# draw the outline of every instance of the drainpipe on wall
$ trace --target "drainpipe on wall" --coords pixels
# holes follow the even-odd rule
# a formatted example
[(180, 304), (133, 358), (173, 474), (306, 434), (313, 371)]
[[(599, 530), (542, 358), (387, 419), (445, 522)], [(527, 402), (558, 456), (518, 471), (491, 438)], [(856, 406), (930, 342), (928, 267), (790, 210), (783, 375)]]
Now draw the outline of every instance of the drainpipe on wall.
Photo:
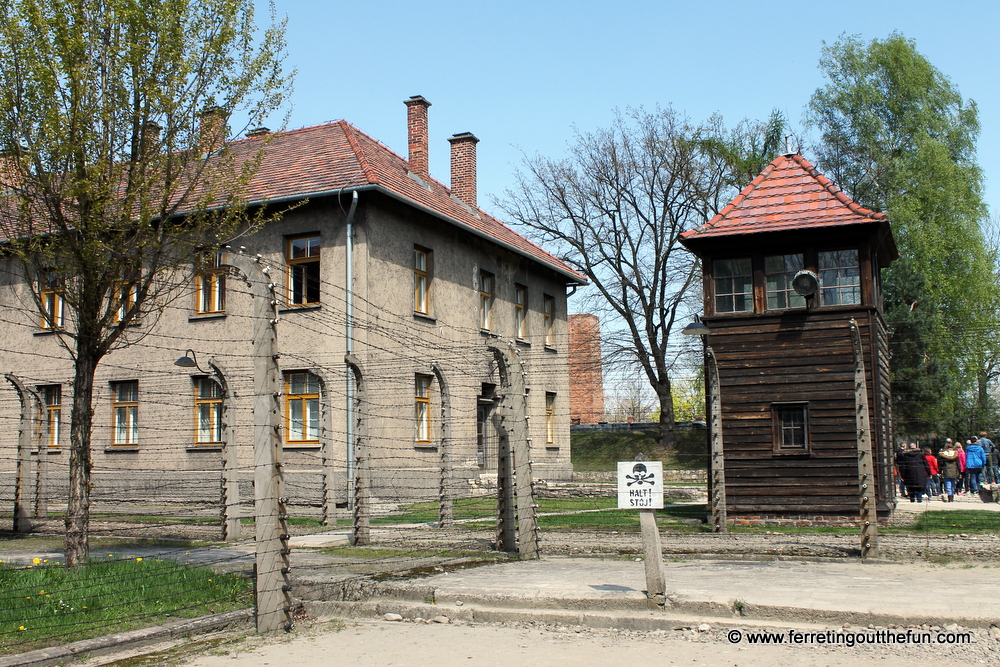
[[(353, 355), (353, 222), (358, 200), (358, 194), (356, 190), (352, 192), (351, 204), (346, 219), (345, 263), (346, 267), (346, 319), (345, 342), (346, 354)], [(348, 506), (352, 505), (355, 455), (354, 448), (354, 398), (353, 375), (349, 372), (346, 377), (346, 404), (347, 417), (346, 424), (347, 476), (348, 492), (347, 496)]]

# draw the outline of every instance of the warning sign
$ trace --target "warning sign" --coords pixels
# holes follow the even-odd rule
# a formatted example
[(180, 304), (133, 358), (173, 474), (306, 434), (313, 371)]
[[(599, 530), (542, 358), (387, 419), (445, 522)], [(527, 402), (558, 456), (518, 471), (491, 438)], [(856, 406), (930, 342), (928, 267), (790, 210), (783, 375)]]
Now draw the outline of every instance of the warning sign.
[(647, 509), (663, 509), (663, 490), (662, 461), (621, 461), (617, 463), (618, 476), (618, 508)]

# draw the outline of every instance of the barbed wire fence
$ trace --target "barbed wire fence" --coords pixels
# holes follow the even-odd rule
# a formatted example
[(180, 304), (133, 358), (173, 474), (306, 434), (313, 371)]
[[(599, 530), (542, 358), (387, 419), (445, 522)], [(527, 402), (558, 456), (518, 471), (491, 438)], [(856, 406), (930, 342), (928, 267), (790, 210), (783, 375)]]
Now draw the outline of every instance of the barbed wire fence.
[[(281, 546), (267, 546), (286, 559), (282, 574), (288, 576), (297, 533), (326, 536), (307, 544), (326, 545), (321, 556), (310, 555), (303, 577), (336, 580), (344, 588), (373, 574), (412, 571), (422, 567), (517, 552), (530, 556), (540, 548), (535, 513), (564, 513), (547, 477), (568, 467), (568, 433), (548, 434), (551, 423), (569, 423), (567, 397), (547, 407), (544, 396), (565, 372), (565, 358), (473, 329), (450, 326), (422, 327), (355, 294), (353, 325), (364, 345), (364, 400), (357, 402), (358, 377), (351, 373), (342, 348), (328, 341), (346, 327), (344, 288), (323, 282), (324, 307), (279, 312), (278, 354), (286, 385), (270, 395), (283, 420), (276, 436), (280, 457), (274, 467), (282, 482), (281, 495), (262, 499), (281, 506)], [(253, 383), (254, 329), (262, 317), (237, 304), (251, 301), (251, 288), (234, 278), (228, 282), (226, 319), (195, 324), (182, 336), (165, 327), (153, 328), (126, 350), (109, 355), (100, 367), (102, 383), (95, 387), (94, 464), (91, 480), (93, 552), (117, 542), (147, 556), (250, 572), (256, 549), (241, 548), (260, 515), (255, 507), (254, 406), (261, 393)], [(58, 533), (68, 491), (66, 423), (53, 444), (41, 436), (49, 427), (43, 397), (29, 396), (23, 411), (19, 394), (10, 382), (0, 392), (0, 499), (11, 508), (16, 495), (27, 531)], [(319, 381), (315, 442), (289, 442), (287, 379), (290, 373), (309, 373)], [(216, 378), (223, 386), (222, 442), (196, 443), (195, 379)], [(39, 363), (11, 365), (17, 380), (27, 389), (66, 384), (69, 363), (63, 351), (40, 345), (30, 353)], [(113, 443), (112, 382), (139, 380), (137, 441), (124, 448)], [(416, 374), (426, 374), (434, 383), (426, 442), (415, 437), (414, 397), (409, 384)], [(588, 505), (574, 505), (572, 512), (607, 512), (614, 507), (606, 488)], [(201, 355), (201, 368), (179, 370), (173, 363), (187, 348)], [(179, 300), (165, 306), (163, 317), (188, 317)], [(21, 432), (24, 412), (32, 425), (27, 457)], [(228, 538), (232, 543), (189, 549), (192, 540), (220, 542)], [(561, 334), (550, 347), (565, 354), (567, 340)], [(0, 354), (17, 358), (18, 351), (0, 341)], [(353, 425), (345, 414), (349, 400), (356, 402)], [(274, 272), (284, 269), (261, 258), (258, 263)], [(491, 378), (492, 394), (485, 395), (482, 378)], [(57, 563), (57, 551), (37, 554)], [(303, 578), (292, 576), (290, 594)], [(155, 547), (143, 547), (142, 539), (156, 540)], [(168, 548), (169, 540), (180, 540), (178, 549)], [(24, 592), (12, 588), (0, 598)], [(30, 312), (22, 326), (32, 329)], [(82, 617), (67, 623), (86, 625)], [(349, 458), (348, 442), (357, 448)]]

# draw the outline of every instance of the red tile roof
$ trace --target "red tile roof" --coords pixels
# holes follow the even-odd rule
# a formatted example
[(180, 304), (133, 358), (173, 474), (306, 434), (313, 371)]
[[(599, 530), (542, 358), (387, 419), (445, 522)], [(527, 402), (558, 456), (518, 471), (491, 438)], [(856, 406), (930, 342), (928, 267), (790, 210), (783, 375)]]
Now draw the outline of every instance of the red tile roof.
[(755, 233), (823, 228), (879, 222), (887, 225), (888, 220), (885, 214), (872, 211), (858, 205), (799, 154), (778, 156), (718, 214), (698, 228), (682, 233), (682, 241), (688, 241)]
[[(332, 194), (342, 189), (377, 188), (420, 207), (448, 221), (494, 241), (554, 269), (574, 282), (585, 283), (587, 278), (563, 262), (480, 209), (472, 209), (452, 197), (450, 190), (434, 179), (415, 180), (410, 174), (406, 160), (344, 120), (273, 134), (266, 137), (265, 157), (245, 194), (247, 203), (308, 198)], [(231, 146), (235, 151), (255, 153), (265, 138), (250, 137)]]

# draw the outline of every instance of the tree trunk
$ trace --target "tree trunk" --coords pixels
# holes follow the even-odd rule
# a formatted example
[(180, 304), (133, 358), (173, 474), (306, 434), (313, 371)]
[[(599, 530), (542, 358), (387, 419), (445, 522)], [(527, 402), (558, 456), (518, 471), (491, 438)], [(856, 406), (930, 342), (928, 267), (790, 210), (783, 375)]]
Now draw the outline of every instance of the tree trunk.
[(665, 391), (663, 387), (656, 387), (657, 394), (660, 408), (659, 421), (659, 444), (661, 448), (668, 450), (674, 450), (676, 447), (676, 437), (674, 429), (674, 415), (672, 399), (669, 386), (665, 387)]
[(67, 566), (83, 564), (89, 556), (89, 530), (91, 479), (91, 443), (93, 410), (92, 403), (95, 372), (98, 359), (96, 354), (78, 347), (75, 369), (70, 439), (69, 484), (68, 505), (65, 521), (66, 533), (65, 556)]

